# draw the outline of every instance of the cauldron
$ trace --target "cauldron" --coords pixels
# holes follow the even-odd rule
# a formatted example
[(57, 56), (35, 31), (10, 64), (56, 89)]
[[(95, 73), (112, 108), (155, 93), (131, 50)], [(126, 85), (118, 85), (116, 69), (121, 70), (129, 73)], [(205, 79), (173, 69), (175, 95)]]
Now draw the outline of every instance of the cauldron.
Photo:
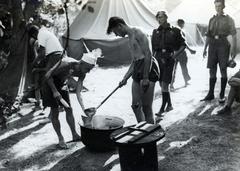
[(111, 116), (105, 115), (94, 115), (89, 122), (84, 125), (80, 125), (81, 131), (81, 135), (82, 141), (85, 146), (91, 150), (98, 151), (106, 151), (115, 149), (115, 145), (110, 138), (110, 134), (114, 131), (123, 127), (124, 123), (124, 120), (118, 117)]

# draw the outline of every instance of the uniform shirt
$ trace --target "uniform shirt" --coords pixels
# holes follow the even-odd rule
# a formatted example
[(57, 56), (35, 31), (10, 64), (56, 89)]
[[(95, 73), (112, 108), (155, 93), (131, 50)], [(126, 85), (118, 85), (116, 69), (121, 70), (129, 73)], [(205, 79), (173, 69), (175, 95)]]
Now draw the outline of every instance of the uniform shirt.
[(48, 28), (42, 27), (41, 28), (39, 31), (38, 36), (38, 40), (39, 46), (41, 46), (45, 48), (46, 52), (46, 56), (51, 53), (54, 52), (61, 51), (59, 52), (63, 51), (62, 45), (60, 43), (57, 37), (51, 32), (46, 29)]
[(214, 15), (209, 21), (208, 29), (207, 34), (208, 37), (214, 37), (215, 35), (226, 36), (230, 35), (234, 35), (236, 34), (236, 30), (235, 26), (234, 21), (229, 15), (225, 15), (221, 14), (223, 15)]
[(182, 37), (181, 32), (182, 31), (177, 28), (169, 25), (171, 24), (167, 23), (163, 25), (160, 25), (158, 29), (154, 29), (153, 31), (152, 38), (152, 46), (153, 52), (156, 51), (160, 51), (163, 49), (165, 49), (170, 52), (177, 51), (181, 46), (185, 46), (185, 39)]

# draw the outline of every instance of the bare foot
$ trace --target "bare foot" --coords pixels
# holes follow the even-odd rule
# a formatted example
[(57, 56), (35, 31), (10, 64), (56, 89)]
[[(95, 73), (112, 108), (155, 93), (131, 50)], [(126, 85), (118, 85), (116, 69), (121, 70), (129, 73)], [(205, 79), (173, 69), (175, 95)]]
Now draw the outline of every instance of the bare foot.
[(64, 140), (59, 141), (59, 144), (57, 146), (58, 148), (63, 149), (68, 149), (68, 147)]

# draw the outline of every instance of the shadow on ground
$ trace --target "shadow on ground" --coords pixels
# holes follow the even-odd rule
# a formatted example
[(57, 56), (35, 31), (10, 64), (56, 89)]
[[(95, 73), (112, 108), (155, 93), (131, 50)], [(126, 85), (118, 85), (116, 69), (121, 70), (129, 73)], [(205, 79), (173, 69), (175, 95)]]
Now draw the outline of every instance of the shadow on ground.
[(78, 171), (76, 170), (83, 171), (104, 171), (111, 170), (111, 168), (115, 165), (119, 163), (119, 159), (117, 158), (110, 162), (109, 163), (105, 163), (109, 160), (112, 155), (117, 154), (117, 151), (101, 152), (97, 152), (91, 151), (87, 148), (83, 148), (79, 150), (78, 150), (57, 163), (54, 167), (49, 170), (52, 171)]
[[(240, 167), (240, 109), (236, 104), (233, 108), (232, 114), (228, 114), (220, 116), (218, 115), (211, 115), (211, 112), (218, 106), (218, 102), (214, 101), (209, 109), (204, 112), (201, 116), (198, 115), (203, 109), (206, 104), (207, 103), (203, 103), (193, 112), (185, 119), (181, 122), (173, 125), (167, 130), (166, 135), (166, 141), (158, 145), (158, 150), (159, 156), (164, 156), (162, 160), (159, 161), (159, 170), (164, 171), (199, 171), (216, 170), (239, 171)], [(172, 142), (176, 142), (174, 143), (181, 147), (176, 147), (169, 148), (169, 144)], [(184, 143), (189, 140), (187, 144)]]

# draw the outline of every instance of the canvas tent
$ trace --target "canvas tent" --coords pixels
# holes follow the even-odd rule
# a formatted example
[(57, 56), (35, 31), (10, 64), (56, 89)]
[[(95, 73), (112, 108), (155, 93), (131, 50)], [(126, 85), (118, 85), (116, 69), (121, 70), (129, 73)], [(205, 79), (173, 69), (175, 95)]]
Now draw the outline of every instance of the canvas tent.
[[(97, 0), (95, 4), (92, 5), (94, 9), (94, 13), (92, 13), (87, 10), (82, 11), (76, 18), (70, 27), (69, 43), (68, 54), (73, 57), (80, 59), (85, 49), (83, 43), (84, 42), (87, 48), (91, 50), (98, 47), (102, 49), (104, 57), (98, 61), (99, 65), (111, 65), (126, 64), (130, 62), (131, 58), (129, 53), (128, 42), (127, 38), (117, 38), (113, 35), (106, 35), (106, 31), (108, 23), (108, 19), (113, 16), (117, 16), (121, 17), (125, 20), (128, 25), (137, 27), (144, 31), (146, 34), (150, 35), (153, 29), (157, 27), (158, 25), (155, 19), (155, 14), (147, 5), (144, 1), (138, 0)], [(66, 42), (66, 33), (63, 37), (63, 43)]]
[[(176, 23), (176, 19), (180, 18), (184, 19), (186, 23), (185, 26), (186, 33), (188, 42), (190, 42), (190, 44), (199, 44), (203, 43), (204, 37), (209, 20), (212, 16), (216, 14), (216, 12), (214, 6), (214, 0), (203, 0), (199, 1), (193, 0), (182, 0), (182, 1), (169, 15), (169, 19), (172, 23)], [(225, 3), (225, 10), (224, 8), (225, 13), (229, 15), (234, 19), (236, 27), (237, 27), (238, 35), (239, 37), (240, 31), (240, 1), (236, 0), (226, 0)], [(238, 39), (238, 49), (240, 49), (240, 39)]]

